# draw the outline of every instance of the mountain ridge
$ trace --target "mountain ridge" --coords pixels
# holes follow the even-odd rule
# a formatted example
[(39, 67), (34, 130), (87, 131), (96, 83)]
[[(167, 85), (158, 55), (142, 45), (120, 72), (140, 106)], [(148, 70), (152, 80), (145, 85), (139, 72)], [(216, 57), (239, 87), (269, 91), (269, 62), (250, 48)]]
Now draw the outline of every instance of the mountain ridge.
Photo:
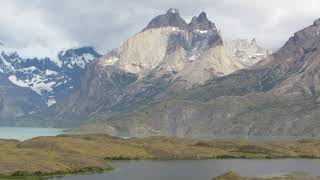
[[(228, 75), (213, 79), (196, 88), (184, 91), (148, 105), (138, 107), (125, 113), (117, 114), (107, 118), (97, 117), (92, 119), (93, 123), (81, 125), (81, 131), (99, 130), (116, 135), (137, 136), (152, 136), (156, 135), (165, 136), (192, 137), (233, 136), (306, 136), (311, 137), (320, 135), (318, 118), (320, 113), (319, 99), (320, 95), (319, 73), (318, 69), (320, 65), (320, 23), (318, 19), (312, 25), (297, 32), (277, 51), (263, 60), (252, 66), (232, 73)], [(105, 127), (100, 130), (99, 126)]]
[[(78, 88), (61, 102), (55, 104), (46, 111), (31, 114), (17, 119), (11, 123), (20, 126), (69, 127), (77, 127), (81, 124), (98, 121), (102, 122), (111, 121), (117, 123), (106, 123), (104, 127), (109, 130), (111, 134), (136, 136), (145, 135), (159, 135), (153, 132), (165, 133), (158, 127), (162, 123), (161, 119), (154, 128), (146, 121), (143, 117), (153, 118), (149, 110), (130, 119), (125, 116), (133, 112), (138, 112), (144, 108), (153, 106), (173, 96), (178, 96), (186, 91), (196, 89), (215, 79), (219, 79), (240, 69), (246, 67), (238, 59), (233, 58), (220, 33), (213, 22), (207, 19), (206, 12), (192, 18), (191, 22), (184, 24), (181, 29), (181, 18), (177, 10), (168, 10), (166, 14), (158, 16), (150, 21), (151, 25), (131, 37), (119, 47), (112, 50), (102, 57), (86, 66)], [(173, 107), (169, 115), (164, 116), (178, 120), (186, 115), (182, 112), (174, 112), (182, 109)], [(253, 43), (241, 50), (250, 52), (253, 54), (258, 52), (259, 48), (257, 44)], [(175, 123), (166, 122), (165, 126), (171, 129), (179, 126)], [(184, 130), (174, 130), (178, 133), (164, 135), (184, 136)], [(169, 106), (165, 104), (157, 108), (159, 112)], [(252, 64), (256, 62), (248, 58), (247, 63)], [(113, 119), (122, 118), (117, 122)], [(169, 21), (171, 16), (175, 21)]]

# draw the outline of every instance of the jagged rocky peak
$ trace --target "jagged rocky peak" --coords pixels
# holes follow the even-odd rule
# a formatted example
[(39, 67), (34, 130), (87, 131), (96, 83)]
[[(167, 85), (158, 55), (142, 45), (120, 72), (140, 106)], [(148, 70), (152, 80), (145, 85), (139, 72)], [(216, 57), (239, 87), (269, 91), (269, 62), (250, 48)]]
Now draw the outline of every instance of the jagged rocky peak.
[(319, 18), (315, 20), (313, 25), (316, 26), (320, 27), (320, 18)]
[(189, 24), (180, 16), (179, 10), (174, 8), (170, 8), (166, 13), (158, 16), (151, 20), (151, 21), (148, 25), (143, 31), (147, 30), (148, 29), (164, 27), (177, 27), (182, 30), (186, 30), (192, 32), (198, 33), (205, 34), (209, 32), (217, 32), (217, 29), (215, 24), (209, 20), (206, 13), (205, 12), (201, 12), (198, 16), (194, 16)]
[(189, 30), (192, 31), (198, 31), (205, 32), (209, 30), (216, 30), (216, 28), (215, 24), (210, 21), (207, 17), (207, 14), (205, 12), (201, 12), (199, 16), (197, 18), (196, 16), (192, 18), (191, 22), (189, 24)]
[[(217, 30), (215, 24), (208, 20), (206, 13), (202, 12), (198, 16), (194, 17), (189, 24), (183, 19), (181, 18), (178, 10), (171, 8), (164, 14), (160, 15), (153, 19), (152, 19), (147, 28), (146, 28), (141, 32), (128, 39), (121, 47), (114, 50), (103, 57), (99, 64), (105, 66), (112, 65), (116, 65), (125, 70), (137, 74), (144, 75), (161, 64), (167, 64), (161, 62), (166, 61), (175, 62), (170, 58), (181, 56), (180, 60), (187, 61), (191, 60), (192, 61), (201, 58), (206, 54), (209, 54), (208, 50), (223, 45), (223, 42), (220, 34)], [(170, 55), (174, 55), (172, 57), (168, 58)]]
[(93, 47), (87, 46), (89, 47), (82, 47), (74, 49), (69, 49), (65, 51), (60, 51), (58, 55), (60, 59), (69, 58), (67, 57), (82, 56), (88, 56), (89, 60), (91, 58), (89, 57), (94, 58), (102, 56), (96, 51), (95, 51)]
[(99, 54), (95, 51), (93, 47), (87, 46), (89, 47), (82, 47), (74, 49), (69, 49), (65, 51), (62, 51), (58, 54), (61, 55), (80, 55), (88, 53), (91, 53), (96, 55), (99, 56)]
[(58, 55), (59, 59), (62, 61), (63, 65), (71, 69), (76, 65), (81, 68), (84, 68), (87, 63), (97, 58), (101, 57), (101, 56), (94, 48), (89, 46), (90, 47), (82, 47), (74, 49), (69, 49), (64, 51), (60, 51)]
[(199, 51), (205, 51), (213, 47), (215, 47), (223, 44), (222, 38), (216, 27), (214, 23), (213, 23), (207, 18), (207, 14), (205, 12), (201, 12), (198, 16), (193, 17), (191, 21), (188, 25), (188, 30), (191, 34), (192, 40), (190, 49), (192, 50), (191, 55), (191, 57), (199, 55)]
[(166, 27), (177, 27), (181, 29), (187, 29), (187, 22), (182, 18), (180, 16), (179, 10), (174, 8), (170, 8), (166, 13), (158, 16), (151, 20), (151, 21), (148, 25), (144, 30), (155, 28)]
[(224, 44), (232, 57), (235, 61), (237, 61), (246, 67), (252, 66), (254, 64), (267, 57), (271, 52), (272, 51), (268, 49), (260, 46), (255, 38), (251, 39), (253, 40), (247, 39), (240, 39), (226, 40), (225, 39)]
[(319, 40), (320, 34), (320, 19), (318, 19), (314, 21), (314, 23), (310, 26), (305, 28), (295, 33), (294, 36), (289, 39), (286, 44), (283, 48), (288, 48), (288, 46), (295, 46), (297, 45), (305, 49), (310, 47), (313, 46), (314, 42)]

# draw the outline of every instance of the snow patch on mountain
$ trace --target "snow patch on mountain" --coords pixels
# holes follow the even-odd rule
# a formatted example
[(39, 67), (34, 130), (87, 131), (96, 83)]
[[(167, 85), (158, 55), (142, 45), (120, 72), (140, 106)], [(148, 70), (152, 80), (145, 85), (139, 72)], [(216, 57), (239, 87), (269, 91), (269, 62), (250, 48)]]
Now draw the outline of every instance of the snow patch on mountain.
[(48, 69), (45, 71), (46, 76), (54, 75), (58, 75), (58, 72)]
[(208, 33), (208, 30), (202, 30), (198, 29), (194, 31), (197, 33), (204, 34)]
[(83, 54), (83, 56), (85, 61), (91, 61), (95, 59), (96, 57), (91, 54), (87, 53), (85, 54)]
[(10, 75), (8, 78), (12, 83), (18, 86), (23, 87), (29, 87), (28, 84), (23, 81), (16, 79), (18, 78), (14, 75)]
[(49, 106), (47, 107), (50, 107), (56, 103), (56, 100), (54, 99), (48, 99), (47, 105)]
[(42, 93), (47, 92), (51, 92), (52, 90), (52, 88), (56, 83), (52, 81), (50, 82), (45, 82), (41, 76), (37, 75), (33, 76), (32, 79), (28, 80), (30, 79), (23, 80), (18, 78), (14, 75), (10, 75), (8, 78), (12, 83), (18, 86), (23, 87), (28, 87), (37, 93), (37, 94), (42, 95)]
[(32, 72), (40, 69), (38, 69), (38, 68), (34, 66), (30, 66), (30, 67), (20, 69), (23, 71), (26, 72)]
[(75, 68), (72, 66), (77, 66), (83, 69), (85, 68), (86, 64), (94, 60), (101, 56), (100, 55), (90, 47), (82, 47), (84, 48), (75, 49), (71, 49), (63, 51), (61, 51), (58, 55), (59, 58), (64, 57), (64, 61), (63, 62), (64, 66), (66, 66), (70, 69)]

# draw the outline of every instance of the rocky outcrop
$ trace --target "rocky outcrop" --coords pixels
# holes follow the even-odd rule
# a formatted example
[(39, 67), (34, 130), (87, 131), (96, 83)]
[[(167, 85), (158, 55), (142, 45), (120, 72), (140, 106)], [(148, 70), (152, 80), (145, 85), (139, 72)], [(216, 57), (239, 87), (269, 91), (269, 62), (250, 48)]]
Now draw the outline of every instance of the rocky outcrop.
[[(203, 11), (198, 17), (194, 17), (190, 23), (188, 24), (181, 18), (177, 10), (169, 9), (166, 14), (158, 16), (149, 23), (157, 25), (150, 25), (143, 31), (135, 35), (125, 42), (121, 47), (114, 50), (109, 53), (100, 60), (100, 65), (114, 65), (126, 71), (137, 74), (143, 77), (147, 75), (161, 72), (161, 75), (170, 71), (178, 72), (183, 71), (184, 67), (190, 66), (191, 62), (196, 60), (200, 62), (203, 55), (218, 46), (224, 49), (223, 41), (214, 23), (208, 20), (206, 15)], [(223, 65), (226, 60), (228, 63), (227, 68), (237, 70), (242, 66), (231, 60), (228, 54), (225, 54), (219, 63)], [(227, 69), (227, 70), (208, 65), (207, 68), (218, 69), (219, 73), (226, 74), (231, 72)], [(180, 20), (176, 20), (168, 21), (173, 18), (183, 20), (183, 26), (181, 26)], [(219, 61), (212, 57), (210, 61)]]

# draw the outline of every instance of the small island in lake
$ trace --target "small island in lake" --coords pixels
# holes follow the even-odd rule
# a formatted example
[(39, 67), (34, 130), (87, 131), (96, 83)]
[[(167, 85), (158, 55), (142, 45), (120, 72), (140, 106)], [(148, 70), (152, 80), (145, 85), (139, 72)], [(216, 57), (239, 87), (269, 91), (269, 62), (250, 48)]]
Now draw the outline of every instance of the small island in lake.
[(296, 177), (289, 175), (277, 177), (243, 177), (239, 174), (235, 172), (228, 172), (220, 176), (214, 178), (211, 180), (320, 180), (320, 177), (311, 178), (309, 177)]

